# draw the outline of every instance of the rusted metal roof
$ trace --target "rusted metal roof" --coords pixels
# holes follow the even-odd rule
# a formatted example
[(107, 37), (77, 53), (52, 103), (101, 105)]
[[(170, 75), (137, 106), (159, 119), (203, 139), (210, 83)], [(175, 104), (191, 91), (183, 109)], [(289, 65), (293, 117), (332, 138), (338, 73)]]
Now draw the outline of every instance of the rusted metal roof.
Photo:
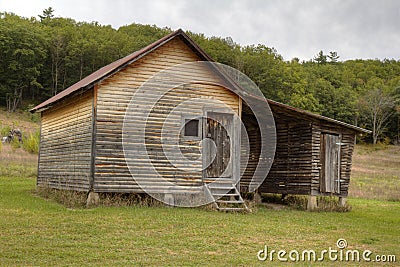
[[(176, 37), (180, 37), (200, 58), (206, 61), (214, 62), (215, 61), (197, 45), (181, 28), (176, 31), (171, 33), (149, 45), (129, 55), (101, 68), (63, 91), (38, 105), (30, 110), (30, 112), (37, 112), (48, 108), (52, 105), (66, 97), (81, 89), (90, 89), (93, 85), (117, 72), (126, 66), (141, 58), (169, 41)], [(371, 131), (346, 123), (296, 108), (268, 99), (267, 100), (270, 105), (277, 106), (291, 112), (297, 113), (316, 119), (339, 125), (363, 133), (371, 133)], [(240, 88), (236, 85), (233, 86), (236, 88), (235, 92), (241, 95)], [(226, 74), (220, 72), (220, 74), (229, 80), (231, 80)], [(266, 101), (258, 96), (251, 96), (263, 101)]]
[(214, 61), (192, 40), (186, 35), (182, 29), (178, 29), (177, 31), (171, 33), (151, 44), (127, 56), (105, 66), (94, 72), (61, 92), (38, 105), (31, 109), (30, 112), (34, 112), (42, 110), (77, 91), (81, 89), (89, 87), (94, 84), (113, 74), (118, 71), (122, 68), (128, 65), (154, 50), (174, 38), (178, 36), (182, 38), (184, 42), (188, 44), (193, 50), (197, 54), (204, 60), (209, 61)]

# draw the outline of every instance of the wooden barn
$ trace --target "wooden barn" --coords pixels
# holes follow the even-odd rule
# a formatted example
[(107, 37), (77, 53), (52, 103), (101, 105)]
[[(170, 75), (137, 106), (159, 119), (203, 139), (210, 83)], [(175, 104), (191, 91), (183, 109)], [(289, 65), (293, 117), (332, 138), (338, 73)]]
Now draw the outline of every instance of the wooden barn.
[[(143, 120), (143, 112), (148, 106), (148, 100), (158, 89), (144, 90), (141, 86), (155, 74), (179, 64), (202, 61), (212, 62), (211, 58), (180, 29), (139, 50), (98, 70), (60, 93), (35, 107), (30, 112), (41, 112), (41, 133), (37, 185), (66, 190), (84, 191), (93, 194), (104, 192), (144, 193), (143, 187), (138, 184), (139, 180), (147, 185), (145, 192), (164, 193), (170, 182), (178, 184), (180, 190), (197, 196), (192, 187), (204, 188), (206, 196), (221, 210), (238, 210), (247, 208), (240, 194), (249, 192), (249, 183), (257, 165), (263, 157), (260, 148), (262, 140), (259, 126), (254, 114), (244, 101), (239, 87), (228, 91), (224, 75), (217, 75), (206, 68), (186, 68), (180, 75), (194, 77), (197, 82), (175, 87), (153, 107), (150, 120)], [(356, 134), (370, 132), (361, 128), (272, 101), (267, 100), (275, 122), (276, 145), (274, 158), (270, 159), (272, 166), (265, 180), (258, 189), (258, 193), (301, 194), (310, 196), (310, 204), (315, 203), (315, 196), (333, 195), (345, 199), (349, 188), (352, 156)], [(250, 158), (244, 167), (240, 165), (242, 149), (237, 124), (237, 117), (241, 119), (248, 133)], [(140, 145), (138, 129), (142, 127), (151, 127), (146, 136), (151, 142), (147, 147), (151, 157), (146, 161), (142, 152), (133, 149), (129, 155), (125, 150)], [(142, 96), (135, 99), (133, 114), (131, 120), (133, 126), (128, 129), (131, 141), (124, 147), (124, 121), (131, 98), (140, 91)], [(159, 146), (162, 126), (166, 131), (171, 145), (166, 149)], [(223, 175), (221, 189), (203, 186)], [(185, 103), (172, 117), (167, 115), (177, 101)], [(205, 151), (215, 149), (216, 155), (203, 171), (204, 161), (211, 161)], [(183, 165), (188, 158), (192, 159), (189, 169), (182, 171), (176, 166)], [(164, 199), (172, 204), (176, 203), (175, 195), (165, 194)], [(206, 137), (212, 139), (217, 147), (208, 147), (207, 142), (199, 142)], [(165, 154), (169, 152), (175, 163), (168, 163)], [(175, 151), (179, 145), (179, 156)], [(137, 179), (132, 178), (133, 171)], [(190, 99), (197, 99), (194, 104)]]

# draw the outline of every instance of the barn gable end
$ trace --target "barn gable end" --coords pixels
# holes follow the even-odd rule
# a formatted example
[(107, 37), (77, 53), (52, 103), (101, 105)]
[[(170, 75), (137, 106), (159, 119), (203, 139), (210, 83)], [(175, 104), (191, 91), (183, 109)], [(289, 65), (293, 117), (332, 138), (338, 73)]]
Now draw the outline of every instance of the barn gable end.
[[(184, 63), (201, 61), (210, 59), (179, 29), (178, 31), (135, 53), (109, 65), (90, 75), (64, 91), (34, 108), (33, 111), (42, 110), (42, 128), (39, 164), (38, 185), (62, 189), (102, 192), (143, 192), (129, 172), (124, 154), (122, 140), (122, 131), (125, 113), (130, 100), (140, 86), (158, 72)], [(204, 66), (192, 66), (180, 74), (190, 77), (194, 82), (177, 87), (166, 94), (159, 106), (170, 106), (179, 101), (197, 101), (186, 106), (179, 116), (165, 124), (180, 129), (185, 118), (200, 117), (211, 111), (228, 109), (239, 117), (241, 113), (241, 99), (235, 94), (219, 84), (225, 84), (215, 72)], [(170, 136), (169, 140), (178, 138), (180, 153), (186, 151), (193, 156), (197, 153), (200, 160), (195, 164), (192, 171), (185, 174), (176, 171), (176, 166), (165, 165), (163, 157), (153, 159), (159, 173), (165, 177), (172, 177), (174, 181), (181, 185), (191, 187), (202, 183), (201, 143), (186, 139), (180, 140), (178, 133), (166, 131), (162, 133)], [(145, 164), (137, 164), (134, 170), (144, 175), (156, 192), (163, 189), (159, 177), (153, 177), (146, 171), (152, 167)], [(148, 109), (147, 97), (155, 92), (149, 89), (136, 104)], [(166, 119), (164, 112), (152, 113), (156, 120), (161, 121)], [(137, 126), (144, 123), (141, 112), (129, 115), (137, 117)], [(161, 152), (155, 143), (151, 151)], [(131, 142), (142, 142), (133, 135)], [(183, 166), (185, 162), (176, 162), (177, 165)], [(201, 123), (199, 130), (203, 131)], [(157, 139), (161, 136), (152, 136)]]
[[(132, 177), (127, 166), (124, 154), (122, 140), (122, 130), (125, 113), (130, 100), (140, 86), (158, 72), (184, 63), (200, 61), (200, 57), (195, 53), (179, 38), (175, 38), (139, 60), (107, 79), (98, 84), (97, 91), (96, 140), (95, 151), (94, 192), (141, 192), (142, 190)], [(165, 121), (167, 114), (163, 112), (153, 112), (153, 119), (163, 123), (164, 128), (172, 127), (179, 128), (184, 117), (191, 117), (202, 116), (206, 103), (213, 99), (224, 103), (239, 115), (240, 98), (227, 89), (215, 84), (222, 83), (212, 72), (199, 67), (193, 70), (189, 69), (180, 74), (191, 76), (192, 81), (204, 81), (204, 83), (195, 83), (183, 85), (168, 92), (160, 101), (159, 106), (172, 107), (178, 102), (189, 101), (181, 116), (176, 116), (173, 120)], [(202, 183), (202, 161), (198, 161), (191, 171), (184, 174), (171, 165), (165, 163), (163, 156), (154, 156), (153, 163), (156, 167), (158, 172), (165, 178), (169, 177), (182, 186), (194, 186)], [(147, 189), (152, 188), (156, 191), (162, 191), (162, 180), (154, 176), (150, 166), (136, 162), (132, 168), (136, 176), (146, 176), (150, 184)], [(147, 101), (157, 88), (149, 90), (136, 100), (135, 105), (139, 105), (146, 109), (152, 108)], [(137, 119), (137, 128), (147, 123), (147, 127), (151, 127), (150, 123), (143, 120), (143, 111), (136, 114), (129, 114)], [(189, 143), (184, 140), (175, 140), (181, 147), (178, 152), (193, 149)], [(137, 133), (132, 133), (128, 142), (133, 145), (143, 141)], [(163, 135), (170, 135), (169, 142), (178, 137), (176, 132), (163, 131)], [(160, 148), (159, 154), (163, 154), (162, 148), (155, 141), (150, 151), (156, 151)], [(202, 147), (198, 146), (196, 150), (199, 158)], [(199, 98), (196, 103), (190, 103), (190, 99)], [(176, 161), (176, 165), (183, 166), (185, 162)], [(160, 139), (161, 133), (153, 138)], [(214, 108), (218, 108), (218, 103), (214, 103)], [(206, 100), (203, 104), (201, 99)]]

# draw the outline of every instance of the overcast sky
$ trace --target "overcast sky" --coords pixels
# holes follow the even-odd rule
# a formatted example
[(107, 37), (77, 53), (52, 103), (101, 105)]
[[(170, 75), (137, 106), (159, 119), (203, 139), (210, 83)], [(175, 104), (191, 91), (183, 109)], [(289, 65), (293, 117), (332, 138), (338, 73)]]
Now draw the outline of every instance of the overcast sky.
[(322, 49), (325, 53), (336, 51), (342, 60), (358, 58), (400, 59), (400, 0), (247, 0), (103, 0), (0, 0), (0, 11), (12, 12), (25, 17), (37, 16), (46, 8), (53, 7), (56, 16), (68, 17), (80, 21), (96, 21), (104, 25), (111, 25), (115, 28), (133, 23), (154, 24), (160, 27), (169, 27), (175, 30), (179, 28), (199, 33), (203, 33), (208, 36), (232, 37), (234, 41), (242, 45), (262, 43), (269, 47), (273, 47), (287, 60), (297, 57), (303, 60), (311, 59)]

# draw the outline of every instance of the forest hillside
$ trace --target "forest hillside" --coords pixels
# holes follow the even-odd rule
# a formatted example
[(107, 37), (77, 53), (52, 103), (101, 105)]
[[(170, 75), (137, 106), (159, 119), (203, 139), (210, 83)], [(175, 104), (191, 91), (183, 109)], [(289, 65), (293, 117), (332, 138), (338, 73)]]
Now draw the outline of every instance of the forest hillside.
[[(314, 58), (304, 61), (294, 58), (289, 61), (284, 60), (277, 50), (262, 44), (242, 46), (228, 37), (208, 37), (203, 34), (186, 31), (215, 61), (229, 65), (243, 72), (255, 82), (267, 98), (372, 130), (373, 134), (360, 141), (375, 143), (379, 142), (399, 144), (400, 139), (400, 59), (361, 59), (341, 61), (340, 56), (334, 51), (317, 51)], [(98, 69), (145, 46), (171, 32), (171, 28), (162, 28), (152, 25), (130, 24), (117, 29), (94, 22), (78, 22), (70, 18), (54, 17), (52, 8), (48, 8), (38, 17), (27, 18), (9, 13), (0, 13), (0, 106), (4, 106), (8, 112), (28, 109), (63, 90)]]

